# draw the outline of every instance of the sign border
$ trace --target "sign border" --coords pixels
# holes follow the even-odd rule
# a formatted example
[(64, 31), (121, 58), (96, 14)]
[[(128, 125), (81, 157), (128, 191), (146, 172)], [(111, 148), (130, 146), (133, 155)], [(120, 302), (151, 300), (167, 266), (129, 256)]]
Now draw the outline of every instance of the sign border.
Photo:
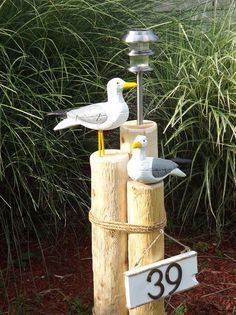
[[(138, 305), (138, 306), (131, 307), (129, 302), (130, 300), (130, 291), (131, 290), (127, 289), (129, 285), (129, 278), (151, 270), (153, 269), (157, 269), (170, 264), (174, 262), (177, 263), (192, 257), (196, 257), (198, 252), (194, 251), (188, 251), (188, 252), (173, 256), (144, 266), (139, 267), (135, 267), (131, 269), (128, 271), (124, 272), (125, 279), (126, 299), (127, 308), (129, 309), (133, 309), (138, 307), (142, 305), (145, 305), (152, 302), (152, 301)], [(195, 277), (194, 275), (194, 279), (195, 283), (193, 286), (181, 290), (176, 292), (177, 293), (183, 292), (199, 285), (199, 283)], [(169, 294), (165, 296), (160, 298), (161, 299), (170, 296)], [(198, 264), (197, 266), (197, 273), (198, 271)]]

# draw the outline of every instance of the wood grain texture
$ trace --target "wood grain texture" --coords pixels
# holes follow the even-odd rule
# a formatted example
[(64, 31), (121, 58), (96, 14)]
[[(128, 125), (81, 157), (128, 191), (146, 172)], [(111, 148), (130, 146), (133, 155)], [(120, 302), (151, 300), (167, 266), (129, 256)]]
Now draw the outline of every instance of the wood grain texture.
[[(157, 222), (161, 222), (165, 219), (164, 196), (164, 186), (163, 182), (151, 185), (147, 185), (133, 181), (128, 181), (127, 188), (127, 201), (128, 223), (144, 225), (151, 225)], [(139, 266), (143, 266), (154, 262), (164, 258), (164, 236), (160, 234), (160, 237), (146, 253), (144, 256), (143, 255), (146, 250), (149, 246), (160, 233), (158, 232), (152, 232), (154, 233), (138, 234), (130, 234), (128, 238), (128, 251), (129, 269), (133, 268), (142, 256), (144, 257), (140, 262)], [(129, 315), (164, 315), (164, 299), (160, 299), (160, 300), (144, 305), (134, 309), (130, 310)]]
[(133, 121), (128, 121), (123, 124), (120, 128), (120, 145), (121, 151), (130, 153), (131, 155), (131, 145), (137, 135), (145, 135), (147, 138), (148, 142), (148, 146), (146, 152), (148, 157), (149, 156), (153, 156), (157, 157), (158, 155), (157, 138), (157, 125), (154, 121), (144, 120), (143, 125), (137, 125), (137, 121), (135, 120), (131, 120)]
[[(94, 287), (94, 314), (99, 315), (127, 315), (128, 311), (126, 307), (124, 280), (124, 272), (128, 270), (127, 245), (127, 234), (122, 232), (106, 230), (93, 224), (92, 227), (92, 245), (93, 265)], [(119, 150), (106, 150), (105, 156), (99, 157), (97, 152), (93, 153), (90, 158), (91, 170), (91, 209), (96, 217), (103, 221), (114, 221), (127, 222), (127, 170), (128, 154), (120, 152)]]

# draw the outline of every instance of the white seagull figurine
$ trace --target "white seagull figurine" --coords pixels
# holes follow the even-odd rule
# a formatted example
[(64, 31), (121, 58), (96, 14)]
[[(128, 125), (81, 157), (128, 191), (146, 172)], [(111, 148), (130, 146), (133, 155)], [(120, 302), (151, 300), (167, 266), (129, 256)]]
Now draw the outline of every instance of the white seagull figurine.
[(187, 175), (181, 171), (176, 163), (170, 160), (163, 159), (154, 157), (146, 157), (146, 148), (148, 143), (146, 136), (138, 135), (135, 139), (134, 143), (132, 145), (132, 156), (128, 163), (127, 168), (129, 177), (134, 180), (147, 184), (151, 184), (160, 182), (169, 175), (173, 175), (183, 177)]
[(109, 130), (114, 129), (120, 126), (128, 119), (129, 113), (129, 109), (123, 97), (123, 90), (132, 88), (137, 87), (137, 82), (126, 82), (119, 78), (113, 78), (108, 82), (107, 87), (107, 102), (98, 103), (69, 110), (61, 110), (49, 113), (47, 114), (50, 116), (56, 116), (65, 118), (55, 126), (54, 130), (59, 130), (74, 126), (81, 125), (91, 129), (98, 130), (98, 146), (99, 156), (104, 155), (104, 141), (103, 130)]

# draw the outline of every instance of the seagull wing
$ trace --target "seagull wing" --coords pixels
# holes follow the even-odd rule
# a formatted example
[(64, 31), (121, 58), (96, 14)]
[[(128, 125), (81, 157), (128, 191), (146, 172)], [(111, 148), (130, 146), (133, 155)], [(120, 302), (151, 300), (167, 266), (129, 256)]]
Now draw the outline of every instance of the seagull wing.
[(97, 125), (103, 124), (108, 118), (108, 116), (104, 108), (107, 103), (96, 103), (98, 104), (94, 104), (86, 106), (71, 110), (67, 113), (67, 118), (72, 119), (76, 121), (77, 120), (81, 122)]
[(178, 168), (178, 165), (174, 162), (173, 161), (159, 158), (153, 158), (152, 165), (152, 175), (157, 178), (159, 178), (167, 176), (172, 171), (177, 168)]

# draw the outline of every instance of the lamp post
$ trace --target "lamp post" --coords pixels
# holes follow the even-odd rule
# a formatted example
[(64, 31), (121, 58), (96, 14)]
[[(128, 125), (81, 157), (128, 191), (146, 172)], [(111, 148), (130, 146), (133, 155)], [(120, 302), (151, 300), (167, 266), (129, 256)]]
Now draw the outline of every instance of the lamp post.
[(130, 66), (128, 70), (132, 72), (137, 74), (138, 93), (137, 94), (137, 124), (142, 126), (143, 122), (143, 99), (142, 86), (143, 72), (153, 70), (149, 65), (149, 56), (153, 54), (153, 51), (149, 47), (149, 43), (157, 41), (157, 37), (152, 30), (148, 29), (133, 29), (128, 31), (128, 33), (123, 37), (123, 41), (128, 44), (130, 50), (128, 54), (130, 57)]

